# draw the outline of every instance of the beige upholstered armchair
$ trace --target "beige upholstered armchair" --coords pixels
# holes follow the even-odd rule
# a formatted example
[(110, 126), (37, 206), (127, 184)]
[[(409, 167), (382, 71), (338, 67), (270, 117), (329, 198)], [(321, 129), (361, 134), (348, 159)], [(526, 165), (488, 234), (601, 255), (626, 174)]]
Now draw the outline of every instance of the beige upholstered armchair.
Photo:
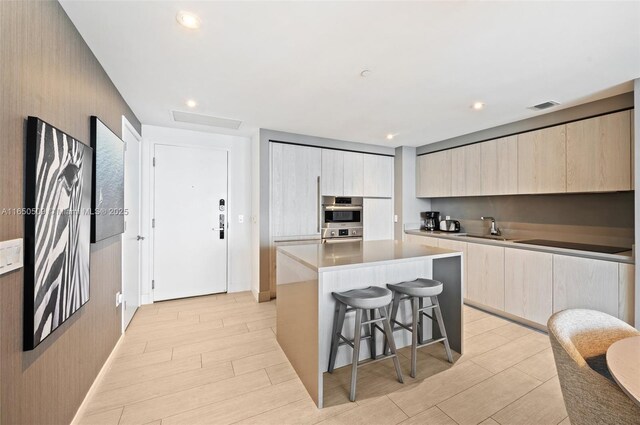
[(557, 312), (548, 320), (548, 330), (566, 408), (572, 425), (609, 424), (613, 425), (640, 424), (640, 408), (626, 396), (611, 377), (606, 366), (606, 351), (611, 344), (623, 338), (640, 335), (638, 331), (624, 322), (607, 314), (597, 311), (581, 309), (574, 309)]

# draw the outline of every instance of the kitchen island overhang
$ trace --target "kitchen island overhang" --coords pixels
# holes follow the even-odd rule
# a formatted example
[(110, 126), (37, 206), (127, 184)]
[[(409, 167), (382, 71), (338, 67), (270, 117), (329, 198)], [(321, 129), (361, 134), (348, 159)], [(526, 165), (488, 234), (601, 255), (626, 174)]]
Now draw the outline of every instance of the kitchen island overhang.
[[(335, 301), (331, 293), (370, 286), (379, 286), (422, 278), (431, 278), (443, 282), (444, 289), (439, 298), (447, 334), (452, 350), (463, 354), (463, 323), (462, 252), (399, 241), (385, 240), (332, 244), (296, 245), (277, 248), (276, 262), (277, 304), (277, 340), (314, 401), (319, 408), (323, 408), (323, 373), (327, 371)], [(335, 367), (340, 367), (351, 363), (351, 347), (344, 346), (339, 349)], [(411, 337), (407, 330), (396, 330), (394, 335), (398, 348), (410, 345)], [(425, 339), (439, 336), (438, 325), (425, 318)], [(354, 325), (352, 314), (345, 319), (344, 333), (349, 338), (353, 337)], [(400, 310), (401, 319), (409, 323), (410, 311), (408, 303), (403, 303)], [(360, 360), (366, 359), (369, 354), (368, 341), (363, 341)], [(377, 353), (381, 353), (383, 341), (382, 336), (376, 340)]]

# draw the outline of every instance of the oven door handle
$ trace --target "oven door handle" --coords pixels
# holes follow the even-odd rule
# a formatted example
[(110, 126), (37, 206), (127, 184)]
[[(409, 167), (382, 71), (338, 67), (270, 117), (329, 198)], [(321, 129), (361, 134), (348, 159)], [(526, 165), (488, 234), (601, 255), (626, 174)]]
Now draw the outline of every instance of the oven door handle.
[(326, 205), (323, 207), (325, 211), (362, 211), (363, 207), (361, 206), (349, 205), (350, 206), (334, 205)]

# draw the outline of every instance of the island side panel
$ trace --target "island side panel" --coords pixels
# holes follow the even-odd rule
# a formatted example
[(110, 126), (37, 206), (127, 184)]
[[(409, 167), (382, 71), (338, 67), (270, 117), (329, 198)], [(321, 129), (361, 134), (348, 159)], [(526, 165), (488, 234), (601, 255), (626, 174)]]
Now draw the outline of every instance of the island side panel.
[(318, 272), (294, 260), (281, 252), (277, 252), (276, 259), (277, 323), (277, 340), (308, 392), (318, 407), (322, 407), (322, 374), (319, 370), (318, 355)]
[[(326, 372), (328, 368), (328, 362), (335, 302), (331, 292), (339, 292), (371, 286), (385, 287), (389, 283), (396, 283), (413, 280), (417, 278), (432, 278), (432, 260), (428, 258), (418, 258), (414, 261), (405, 261), (394, 263), (365, 265), (359, 264), (353, 268), (330, 270), (320, 270), (319, 277), (319, 355), (321, 372)], [(352, 356), (352, 348), (346, 345), (339, 348), (336, 360), (336, 368), (351, 364)], [(411, 344), (411, 335), (405, 330), (396, 330), (394, 336), (397, 347), (400, 348)], [(347, 313), (342, 334), (353, 340), (354, 330), (354, 313)], [(405, 323), (411, 323), (411, 310), (408, 301), (401, 304), (399, 315)], [(361, 341), (360, 360), (370, 359), (369, 340)], [(382, 351), (383, 337), (380, 331), (377, 335), (377, 354), (380, 355)], [(425, 318), (425, 339), (431, 338), (431, 328), (429, 320)]]
[[(437, 280), (443, 283), (443, 292), (438, 297), (449, 342), (451, 349), (463, 355), (463, 329), (464, 323), (463, 316), (464, 312), (463, 307), (463, 281), (462, 256), (453, 256), (451, 257), (433, 259), (433, 279)], [(436, 337), (440, 337), (440, 334), (437, 323), (433, 322), (433, 333)]]

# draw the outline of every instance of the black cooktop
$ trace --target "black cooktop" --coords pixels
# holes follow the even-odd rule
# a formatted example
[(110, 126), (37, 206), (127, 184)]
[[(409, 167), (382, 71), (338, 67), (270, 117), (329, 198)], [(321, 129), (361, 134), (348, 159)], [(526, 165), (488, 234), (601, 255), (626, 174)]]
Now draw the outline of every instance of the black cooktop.
[(560, 248), (577, 250), (610, 254), (619, 253), (632, 250), (630, 248), (616, 247), (608, 246), (585, 244), (578, 243), (557, 241), (536, 239), (530, 240), (519, 240), (518, 243), (543, 246)]

